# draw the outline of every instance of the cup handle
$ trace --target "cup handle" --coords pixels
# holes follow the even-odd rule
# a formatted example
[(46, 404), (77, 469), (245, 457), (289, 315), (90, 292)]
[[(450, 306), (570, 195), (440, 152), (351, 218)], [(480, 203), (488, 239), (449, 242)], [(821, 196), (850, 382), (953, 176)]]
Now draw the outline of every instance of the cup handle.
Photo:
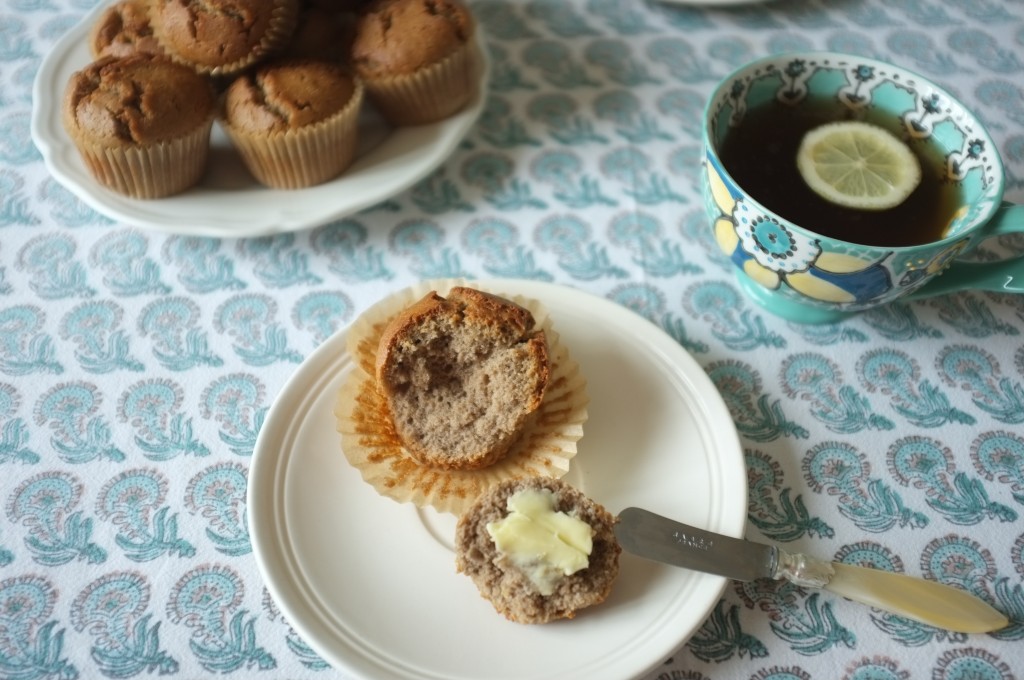
[[(985, 263), (956, 261), (943, 273), (904, 299), (913, 300), (965, 290), (979, 290), (1010, 293), (1024, 293), (1024, 254), (1004, 260)], [(1020, 205), (1004, 201), (994, 214), (990, 222), (983, 228), (986, 232), (985, 238), (1007, 234), (1024, 232), (1024, 204)]]

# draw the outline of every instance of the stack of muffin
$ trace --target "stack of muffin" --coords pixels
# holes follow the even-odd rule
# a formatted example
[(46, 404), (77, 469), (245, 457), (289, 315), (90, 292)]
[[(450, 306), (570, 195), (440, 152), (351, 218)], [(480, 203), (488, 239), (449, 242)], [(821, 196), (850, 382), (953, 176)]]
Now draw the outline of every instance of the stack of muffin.
[(206, 168), (211, 127), (217, 119), (253, 176), (268, 187), (290, 189), (315, 185), (341, 175), (353, 161), (357, 147), (359, 115), (365, 96), (387, 121), (396, 126), (432, 123), (456, 113), (474, 97), (480, 79), (481, 57), (474, 38), (475, 23), (468, 9), (456, 0), (120, 0), (106, 9), (89, 32), (90, 49), (95, 61), (70, 77), (62, 108), (63, 123), (93, 177), (105, 187), (134, 198), (158, 198), (178, 193), (198, 183)]

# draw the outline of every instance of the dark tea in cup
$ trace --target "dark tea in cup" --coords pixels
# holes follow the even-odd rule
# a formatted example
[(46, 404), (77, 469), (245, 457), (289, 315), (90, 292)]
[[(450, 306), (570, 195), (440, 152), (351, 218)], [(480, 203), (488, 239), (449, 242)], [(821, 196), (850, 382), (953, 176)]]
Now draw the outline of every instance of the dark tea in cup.
[(912, 193), (900, 204), (884, 210), (867, 210), (845, 207), (824, 198), (809, 187), (799, 172), (796, 158), (801, 141), (808, 132), (830, 122), (850, 119), (849, 111), (828, 100), (809, 100), (796, 107), (774, 100), (746, 111), (741, 122), (729, 130), (719, 145), (718, 154), (724, 168), (751, 197), (780, 216), (820, 234), (852, 243), (874, 246), (893, 247), (918, 245), (943, 239), (948, 226), (964, 201), (958, 186), (942, 178), (943, 150), (931, 140), (904, 140), (921, 165), (921, 180)]

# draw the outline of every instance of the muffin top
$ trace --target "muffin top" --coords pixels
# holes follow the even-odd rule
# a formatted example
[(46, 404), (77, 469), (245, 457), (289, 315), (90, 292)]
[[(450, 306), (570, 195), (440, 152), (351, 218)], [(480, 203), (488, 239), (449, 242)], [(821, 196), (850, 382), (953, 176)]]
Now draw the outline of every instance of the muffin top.
[(162, 50), (154, 35), (146, 6), (142, 0), (122, 0), (108, 7), (93, 26), (90, 34), (89, 47), (94, 57), (113, 56), (126, 56), (138, 52), (160, 54)]
[(282, 132), (319, 122), (341, 111), (351, 100), (356, 89), (356, 82), (340, 64), (310, 59), (282, 59), (263, 63), (253, 71), (237, 77), (225, 92), (222, 115), (229, 125), (237, 131), (249, 133), (267, 133)]
[(174, 63), (163, 56), (141, 53), (124, 57), (104, 57), (72, 75), (66, 87), (63, 105), (63, 122), (70, 133), (84, 136), (96, 142), (112, 146), (143, 145), (162, 142), (188, 134), (210, 119), (215, 103), (215, 94), (209, 82), (188, 67)]
[(254, 57), (261, 57), (271, 46), (265, 42), (274, 29), (282, 31), (281, 42), (285, 41), (293, 27), (299, 0), (151, 0), (150, 11), (158, 39), (168, 52), (195, 66), (211, 70), (244, 62)]
[(439, 62), (454, 52), (472, 37), (474, 28), (472, 16), (466, 7), (452, 0), (376, 0), (369, 4), (359, 18), (352, 52), (354, 64), (360, 74), (368, 78), (410, 74), (422, 68)]

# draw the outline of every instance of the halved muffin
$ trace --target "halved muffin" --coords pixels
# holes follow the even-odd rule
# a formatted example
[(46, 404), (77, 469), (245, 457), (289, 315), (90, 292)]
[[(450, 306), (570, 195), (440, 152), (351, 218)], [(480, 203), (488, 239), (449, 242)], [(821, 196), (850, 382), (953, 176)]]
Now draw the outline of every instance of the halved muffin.
[(493, 464), (508, 452), (542, 403), (550, 372), (547, 343), (544, 332), (534, 328), (534, 319), (527, 310), (504, 298), (470, 288), (454, 287), (446, 298), (432, 292), (391, 320), (381, 336), (377, 354), (376, 373), (378, 386), (387, 401), (394, 426), (405, 448), (423, 464), (444, 469), (477, 469)]

